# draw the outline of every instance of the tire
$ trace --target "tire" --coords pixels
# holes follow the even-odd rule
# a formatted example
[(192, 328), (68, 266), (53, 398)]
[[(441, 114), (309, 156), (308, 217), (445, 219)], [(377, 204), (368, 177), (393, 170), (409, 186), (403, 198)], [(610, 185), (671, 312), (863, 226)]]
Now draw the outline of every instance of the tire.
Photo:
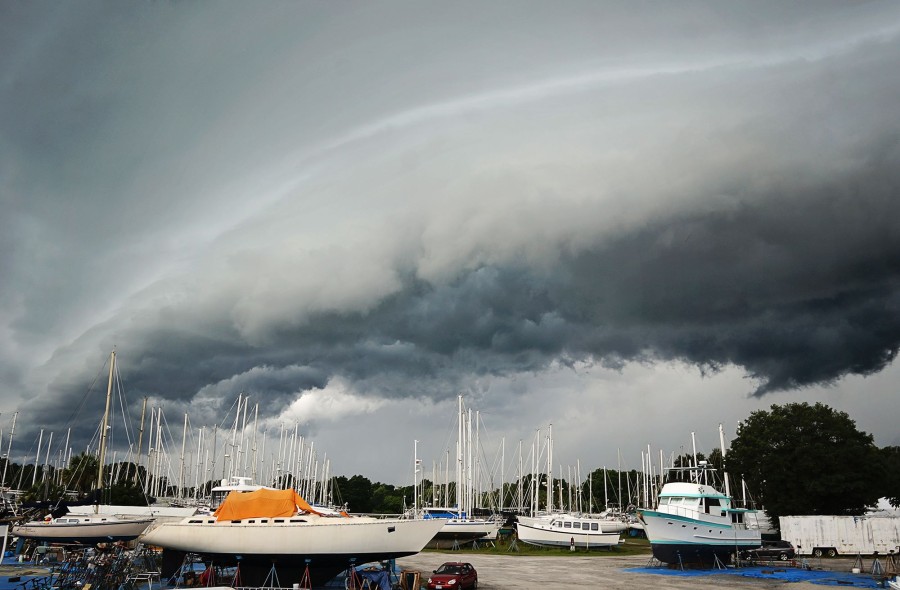
[(824, 552), (821, 548), (815, 548), (813, 551), (813, 556), (819, 558), (817, 557), (822, 557)]
[(472, 586), (472, 590), (477, 590), (478, 586), (478, 582), (477, 578), (476, 578)]
[(829, 558), (833, 558), (837, 556), (837, 550), (833, 548), (829, 548), (826, 553)]
[(780, 553), (779, 559), (782, 561), (786, 561), (788, 560), (788, 556), (786, 553), (782, 553), (781, 555)]

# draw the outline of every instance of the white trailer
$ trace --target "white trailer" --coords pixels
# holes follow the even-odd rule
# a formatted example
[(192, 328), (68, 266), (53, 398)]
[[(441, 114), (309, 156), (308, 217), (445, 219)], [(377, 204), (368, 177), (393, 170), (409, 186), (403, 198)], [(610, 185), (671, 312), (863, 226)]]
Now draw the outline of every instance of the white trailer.
[(833, 557), (839, 554), (850, 555), (871, 555), (877, 552), (882, 555), (900, 552), (900, 518), (887, 516), (787, 516), (779, 518), (782, 539), (790, 542), (798, 554), (809, 554), (819, 557), (824, 556)]

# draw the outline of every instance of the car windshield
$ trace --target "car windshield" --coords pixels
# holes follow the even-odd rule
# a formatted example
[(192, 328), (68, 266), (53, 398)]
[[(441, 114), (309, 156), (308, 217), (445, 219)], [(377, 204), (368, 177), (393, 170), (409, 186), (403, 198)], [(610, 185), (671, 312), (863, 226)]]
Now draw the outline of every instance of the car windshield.
[(458, 565), (444, 564), (437, 569), (435, 573), (440, 574), (451, 575), (462, 574), (462, 567)]

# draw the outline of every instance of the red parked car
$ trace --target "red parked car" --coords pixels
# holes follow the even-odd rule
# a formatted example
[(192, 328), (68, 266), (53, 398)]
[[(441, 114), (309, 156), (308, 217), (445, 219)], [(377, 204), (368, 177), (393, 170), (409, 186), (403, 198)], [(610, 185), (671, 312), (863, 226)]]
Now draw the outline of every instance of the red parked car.
[(427, 580), (427, 586), (428, 590), (439, 590), (476, 589), (478, 584), (478, 579), (476, 570), (471, 564), (459, 562), (449, 562), (443, 564), (437, 569), (433, 573)]

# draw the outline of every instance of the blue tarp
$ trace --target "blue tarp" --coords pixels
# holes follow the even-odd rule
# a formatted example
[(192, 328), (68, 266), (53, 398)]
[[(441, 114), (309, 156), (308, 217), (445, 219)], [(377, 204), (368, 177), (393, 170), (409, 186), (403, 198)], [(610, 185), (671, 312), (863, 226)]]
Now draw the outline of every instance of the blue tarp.
[(357, 570), (359, 574), (370, 582), (370, 584), (375, 583), (382, 590), (391, 590), (391, 580), (389, 571), (385, 570)]
[(794, 568), (751, 567), (701, 570), (683, 570), (660, 567), (646, 567), (644, 568), (630, 568), (623, 570), (633, 573), (638, 573), (684, 577), (734, 575), (762, 579), (772, 579), (787, 582), (809, 582), (815, 584), (862, 588), (880, 588), (879, 582), (872, 575), (819, 570), (810, 570)]

